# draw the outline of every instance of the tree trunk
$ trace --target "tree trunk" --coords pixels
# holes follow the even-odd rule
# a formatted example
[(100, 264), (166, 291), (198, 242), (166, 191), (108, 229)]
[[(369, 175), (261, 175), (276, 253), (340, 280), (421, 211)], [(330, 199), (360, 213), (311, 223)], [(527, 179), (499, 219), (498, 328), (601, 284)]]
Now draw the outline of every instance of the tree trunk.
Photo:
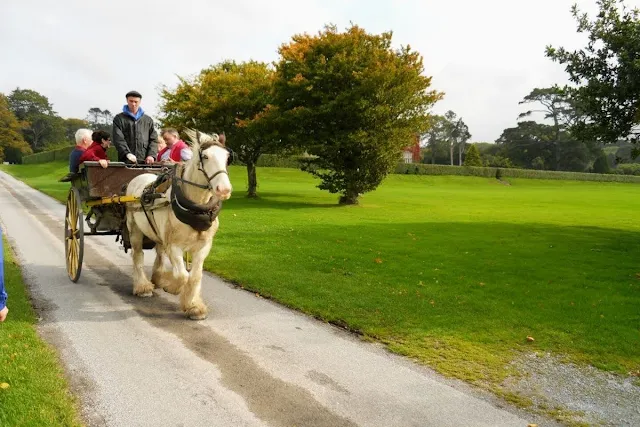
[(459, 166), (462, 166), (462, 158), (463, 142), (462, 142), (458, 144), (459, 152)]
[(257, 198), (257, 183), (256, 166), (256, 162), (252, 159), (248, 159), (247, 162), (248, 184), (248, 188), (247, 197), (252, 198)]
[(359, 195), (358, 192), (357, 192), (350, 190), (346, 190), (344, 194), (340, 197), (339, 202), (340, 205), (356, 205), (359, 203), (358, 199)]
[(454, 155), (454, 144), (452, 143), (450, 143), (450, 165), (454, 165), (453, 159)]

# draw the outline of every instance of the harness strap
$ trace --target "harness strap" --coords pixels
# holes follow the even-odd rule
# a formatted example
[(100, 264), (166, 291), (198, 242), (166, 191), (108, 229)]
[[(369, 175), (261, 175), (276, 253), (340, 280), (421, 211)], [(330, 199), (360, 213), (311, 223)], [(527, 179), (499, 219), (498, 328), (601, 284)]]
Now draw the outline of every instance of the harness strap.
[[(155, 217), (153, 221), (150, 219), (144, 204), (141, 204), (142, 209), (147, 219), (147, 220), (151, 227), (157, 238), (162, 242), (162, 240), (154, 224), (155, 222)], [(151, 210), (151, 216), (153, 216), (153, 210)]]

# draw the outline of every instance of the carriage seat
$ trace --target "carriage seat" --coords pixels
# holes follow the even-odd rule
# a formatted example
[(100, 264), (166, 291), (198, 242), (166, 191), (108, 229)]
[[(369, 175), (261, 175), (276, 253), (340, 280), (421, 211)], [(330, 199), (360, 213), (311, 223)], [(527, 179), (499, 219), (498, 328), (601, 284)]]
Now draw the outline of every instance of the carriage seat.
[(63, 177), (58, 180), (60, 182), (70, 182), (74, 180), (74, 179), (79, 177), (82, 175), (79, 173), (69, 172)]

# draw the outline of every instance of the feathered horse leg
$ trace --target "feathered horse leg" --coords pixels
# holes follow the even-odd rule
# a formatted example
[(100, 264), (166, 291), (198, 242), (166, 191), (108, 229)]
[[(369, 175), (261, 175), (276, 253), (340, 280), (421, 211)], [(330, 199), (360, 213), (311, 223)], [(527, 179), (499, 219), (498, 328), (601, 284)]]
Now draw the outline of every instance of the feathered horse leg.
[(208, 309), (201, 297), (201, 285), (203, 266), (204, 261), (212, 246), (212, 238), (209, 238), (200, 250), (193, 252), (191, 270), (186, 285), (183, 289), (180, 298), (181, 308), (190, 319), (197, 320), (205, 319), (207, 317)]
[(163, 289), (167, 292), (176, 295), (180, 294), (189, 277), (189, 274), (184, 263), (183, 252), (182, 248), (173, 244), (169, 244), (166, 248), (166, 252), (173, 268), (171, 280), (169, 284), (163, 284)]

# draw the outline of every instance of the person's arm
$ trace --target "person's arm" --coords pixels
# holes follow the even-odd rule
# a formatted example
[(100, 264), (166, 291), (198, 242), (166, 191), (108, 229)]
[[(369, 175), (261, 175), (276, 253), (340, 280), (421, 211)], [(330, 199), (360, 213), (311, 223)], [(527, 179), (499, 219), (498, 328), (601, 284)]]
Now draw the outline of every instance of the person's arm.
[(193, 153), (190, 147), (186, 146), (187, 147), (182, 148), (180, 152), (182, 162), (183, 161), (187, 161), (191, 159), (193, 155)]
[(130, 158), (128, 159), (133, 162), (130, 157), (132, 156), (135, 157), (131, 152), (126, 142), (122, 128), (122, 123), (118, 116), (116, 116), (113, 121), (112, 132), (112, 142), (118, 153), (118, 159)]
[(96, 161), (105, 169), (108, 165), (108, 160), (103, 157), (98, 155), (97, 150), (99, 150), (100, 149), (96, 147), (95, 149), (89, 149), (83, 153), (82, 158), (81, 156), (80, 163), (81, 163), (85, 161)]
[(147, 149), (146, 157), (151, 157), (154, 159), (156, 158), (158, 153), (157, 146), (158, 141), (156, 128), (155, 130), (153, 119), (150, 119), (151, 121), (149, 136), (149, 143)]

